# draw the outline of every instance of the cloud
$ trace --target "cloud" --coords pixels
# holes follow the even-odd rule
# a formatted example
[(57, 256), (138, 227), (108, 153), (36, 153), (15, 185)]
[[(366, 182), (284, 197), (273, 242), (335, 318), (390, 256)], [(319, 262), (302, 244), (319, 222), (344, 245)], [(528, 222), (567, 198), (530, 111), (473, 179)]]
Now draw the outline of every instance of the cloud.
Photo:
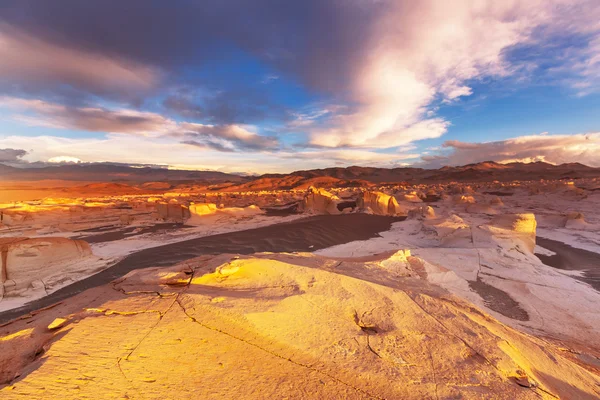
[(22, 157), (26, 155), (28, 152), (22, 149), (4, 148), (0, 148), (0, 163), (17, 163), (21, 162)]
[(38, 91), (50, 89), (60, 89), (61, 85), (70, 85), (97, 95), (129, 97), (134, 93), (146, 93), (158, 85), (162, 75), (159, 70), (135, 61), (80, 49), (75, 49), (46, 41), (40, 37), (29, 34), (6, 24), (0, 23), (0, 82), (6, 86), (18, 85), (26, 91)]
[(442, 146), (451, 152), (444, 154), (437, 154), (421, 156), (423, 166), (435, 168), (445, 165), (461, 165), (485, 161), (494, 161), (503, 163), (512, 162), (526, 162), (543, 161), (555, 164), (578, 162), (589, 166), (600, 167), (600, 133), (590, 133), (588, 134), (562, 135), (552, 135), (544, 134), (523, 136), (500, 141), (477, 143), (468, 143), (456, 141), (447, 141)]
[(112, 110), (98, 107), (87, 107), (81, 108), (46, 102), (41, 100), (33, 100), (17, 98), (6, 98), (0, 98), (0, 107), (16, 109), (33, 115), (22, 114), (12, 117), (30, 125), (64, 129), (71, 129), (95, 132), (112, 132), (125, 133), (154, 134), (174, 129), (176, 123), (158, 114), (127, 109)]
[(186, 88), (168, 96), (162, 103), (168, 112), (172, 112), (180, 116), (212, 124), (248, 124), (268, 120), (289, 120), (290, 111), (284, 105), (276, 103), (262, 88), (243, 84), (239, 87), (223, 88), (202, 87), (198, 89)]
[[(600, 88), (599, 64), (600, 44), (600, 10), (597, 0), (562, 0), (494, 1), (328, 0), (282, 1), (277, 0), (181, 1), (164, 6), (145, 0), (84, 2), (79, 0), (63, 0), (60, 5), (32, 0), (4, 0), (0, 6), (0, 91), (9, 96), (35, 98), (42, 102), (20, 117), (27, 123), (80, 130), (155, 135), (166, 141), (170, 140), (187, 149), (232, 153), (236, 151), (287, 151), (279, 139), (254, 133), (246, 127), (276, 120), (284, 126), (278, 133), (295, 133), (304, 141), (302, 149), (363, 150), (377, 161), (380, 149), (392, 149), (418, 140), (439, 138), (446, 134), (452, 121), (438, 114), (439, 103), (455, 103), (476, 92), (479, 81), (540, 73), (543, 68), (583, 96)], [(293, 112), (281, 103), (283, 83), (300, 86), (298, 98), (292, 98)], [(107, 109), (93, 104), (115, 104), (106, 99), (127, 101), (123, 109)], [(562, 36), (578, 39), (578, 46), (565, 39), (556, 48), (548, 46)], [(222, 73), (214, 83), (205, 70)], [(83, 97), (86, 107), (73, 101), (75, 94)], [(56, 101), (57, 96), (69, 97), (67, 106)], [(152, 112), (139, 111), (150, 104)], [(525, 61), (511, 57), (518, 53)], [(177, 91), (182, 85), (191, 91)]]
[(110, 110), (112, 109), (87, 107), (83, 108), (72, 107), (36, 100), (4, 97), (0, 99), (0, 106), (20, 110), (26, 114), (15, 115), (13, 118), (31, 125), (63, 129), (71, 129), (95, 132), (104, 132), (122, 134), (132, 134), (149, 137), (181, 140), (185, 144), (192, 145), (198, 148), (208, 148), (220, 151), (230, 152), (235, 151), (256, 151), (268, 149), (275, 149), (278, 145), (278, 141), (275, 137), (263, 136), (251, 131), (248, 126), (230, 124), (226, 125), (210, 125), (188, 122), (179, 122), (166, 118), (159, 114), (126, 109)]
[(196, 146), (207, 146), (222, 151), (233, 151), (237, 148), (243, 150), (257, 150), (276, 149), (278, 145), (278, 141), (275, 137), (261, 136), (243, 126), (235, 125), (216, 126), (193, 123), (181, 123), (177, 132), (172, 136), (183, 136), (183, 143), (190, 144)]
[[(493, 2), (467, 1), (442, 2), (425, 0), (415, 3), (401, 1), (384, 2), (386, 10), (369, 30), (365, 48), (356, 62), (357, 68), (348, 81), (347, 99), (355, 104), (355, 112), (348, 115), (332, 115), (323, 125), (311, 130), (310, 140), (313, 145), (332, 147), (343, 146), (385, 148), (427, 138), (441, 137), (450, 123), (440, 118), (431, 118), (430, 107), (437, 101), (451, 102), (472, 94), (471, 82), (485, 77), (502, 78), (517, 72), (505, 56), (506, 52), (518, 44), (535, 42), (539, 45), (545, 39), (566, 30), (598, 35), (600, 28), (594, 18), (582, 18), (580, 13), (587, 8), (599, 10), (591, 1), (570, 2), (562, 1)], [(591, 42), (588, 51), (579, 53), (585, 62), (573, 67), (582, 69), (580, 76), (595, 74), (600, 51)]]

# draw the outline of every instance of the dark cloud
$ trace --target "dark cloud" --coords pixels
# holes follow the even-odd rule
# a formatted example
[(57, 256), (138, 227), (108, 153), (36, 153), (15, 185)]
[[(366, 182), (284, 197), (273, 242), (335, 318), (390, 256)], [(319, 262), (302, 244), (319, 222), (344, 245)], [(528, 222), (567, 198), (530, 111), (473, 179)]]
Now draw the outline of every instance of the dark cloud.
[(0, 150), (0, 163), (19, 163), (24, 161), (20, 159), (28, 153), (28, 152), (22, 149), (5, 148)]
[[(158, 84), (158, 70), (168, 74), (185, 67), (199, 67), (211, 60), (219, 60), (233, 47), (244, 50), (284, 72), (297, 77), (310, 86), (321, 91), (342, 89), (357, 65), (351, 60), (359, 59), (366, 46), (370, 25), (384, 3), (310, 0), (299, 2), (272, 0), (247, 1), (243, 0), (180, 0), (175, 3), (149, 0), (83, 2), (78, 0), (62, 0), (60, 5), (32, 0), (7, 0), (0, 4), (0, 32), (15, 43), (9, 55), (14, 60), (0, 72), (17, 84), (35, 81), (34, 85), (42, 86), (67, 84), (98, 94), (118, 94), (126, 97), (132, 91), (142, 91)], [(44, 61), (32, 55), (33, 59), (16, 57), (18, 47), (45, 50), (47, 59), (44, 70), (29, 65), (28, 61)], [(69, 67), (75, 60), (81, 64), (94, 59), (99, 61), (96, 65), (89, 63), (87, 68)]]

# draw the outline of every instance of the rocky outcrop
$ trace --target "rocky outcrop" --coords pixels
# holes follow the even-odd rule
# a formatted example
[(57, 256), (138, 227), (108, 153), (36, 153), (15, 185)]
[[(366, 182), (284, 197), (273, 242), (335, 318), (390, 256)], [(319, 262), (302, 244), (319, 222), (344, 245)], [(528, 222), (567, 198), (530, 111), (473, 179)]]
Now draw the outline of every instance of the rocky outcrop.
[(520, 214), (503, 214), (495, 216), (490, 223), (491, 226), (512, 232), (518, 237), (524, 241), (528, 249), (533, 252), (535, 246), (537, 222), (533, 213), (522, 213)]
[(92, 255), (89, 244), (82, 240), (75, 240), (57, 237), (49, 238), (16, 238), (0, 239), (0, 246), (2, 257), (1, 274), (2, 282), (6, 292), (15, 289), (27, 288), (34, 282), (60, 272), (65, 264), (78, 261)]
[(496, 196), (490, 200), (489, 204), (493, 207), (503, 207), (504, 205), (504, 204), (500, 197)]
[(197, 203), (193, 204), (189, 204), (189, 211), (192, 217), (194, 216), (198, 216), (214, 214), (217, 210), (218, 209), (216, 204), (212, 203)]
[(396, 199), (392, 196), (379, 192), (366, 191), (362, 193), (358, 200), (357, 205), (359, 209), (378, 215), (386, 215), (390, 216), (401, 215), (406, 215), (405, 211), (398, 203)]
[(453, 198), (453, 202), (456, 204), (472, 204), (476, 203), (475, 197), (471, 196), (458, 195)]
[(180, 204), (174, 203), (156, 203), (156, 210), (158, 219), (165, 221), (174, 222), (182, 222), (189, 218), (190, 214), (189, 209), (185, 206)]
[[(228, 398), (260, 399), (301, 398), (336, 399), (539, 399), (595, 399), (598, 393), (598, 373), (584, 369), (566, 345), (520, 333), (479, 310), (473, 305), (418, 277), (418, 259), (405, 250), (389, 258), (363, 262), (349, 259), (336, 264), (332, 272), (332, 260), (309, 255), (266, 254), (236, 259), (227, 255), (202, 257), (173, 267), (135, 270), (119, 280), (37, 313), (35, 317), (13, 321), (1, 329), (0, 384), (18, 382), (0, 389), (1, 399), (160, 398)], [(42, 361), (34, 356), (43, 352)]]
[(417, 207), (409, 210), (408, 213), (408, 219), (431, 219), (435, 218), (435, 210), (430, 206), (420, 206), (422, 207)]
[(565, 227), (569, 229), (584, 229), (586, 228), (588, 224), (586, 222), (583, 214), (578, 212), (572, 212), (568, 214), (567, 214), (566, 218)]
[(339, 202), (341, 201), (339, 197), (321, 188), (310, 187), (300, 205), (300, 210), (306, 212), (320, 214), (327, 214), (334, 215), (341, 214), (341, 211), (337, 207)]
[(411, 192), (413, 193), (409, 193), (402, 195), (402, 200), (408, 202), (416, 203), (420, 203), (423, 201), (422, 200), (416, 192)]

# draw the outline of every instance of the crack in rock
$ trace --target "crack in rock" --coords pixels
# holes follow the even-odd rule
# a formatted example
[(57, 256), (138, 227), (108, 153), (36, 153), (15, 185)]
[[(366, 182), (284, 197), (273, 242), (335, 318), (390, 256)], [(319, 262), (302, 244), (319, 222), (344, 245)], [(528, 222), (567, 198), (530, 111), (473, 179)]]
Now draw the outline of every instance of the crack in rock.
[(241, 338), (215, 327), (212, 327), (203, 323), (191, 315), (189, 313), (185, 307), (178, 298), (175, 300), (187, 317), (194, 322), (205, 328), (222, 334), (246, 344), (254, 347), (271, 355), (296, 365), (310, 370), (326, 376), (331, 379), (367, 396), (381, 400), (385, 399), (370, 393), (362, 389), (345, 382), (334, 376), (324, 371), (322, 371), (310, 365), (304, 364), (278, 354), (258, 345)]

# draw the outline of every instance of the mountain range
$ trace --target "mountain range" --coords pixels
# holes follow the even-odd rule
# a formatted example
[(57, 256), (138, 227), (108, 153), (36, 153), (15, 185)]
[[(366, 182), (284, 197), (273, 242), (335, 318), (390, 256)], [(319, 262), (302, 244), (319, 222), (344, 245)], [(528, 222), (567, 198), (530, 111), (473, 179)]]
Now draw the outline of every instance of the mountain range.
[(244, 176), (214, 171), (170, 170), (165, 168), (135, 167), (100, 163), (84, 164), (74, 164), (36, 168), (17, 168), (0, 164), (0, 181), (27, 181), (54, 180), (125, 183), (131, 185), (148, 185), (148, 182), (168, 182), (173, 186), (190, 184), (199, 185), (214, 185), (221, 190), (236, 191), (286, 189), (302, 189), (311, 186), (328, 187), (361, 186), (406, 183), (476, 182), (553, 179), (571, 179), (600, 177), (600, 169), (577, 163), (555, 165), (543, 162), (502, 164), (490, 161), (460, 166), (447, 166), (437, 169), (428, 169), (411, 167), (389, 168), (364, 167), (354, 166), (342, 168), (332, 168), (297, 171), (286, 174), (266, 174), (259, 176)]

